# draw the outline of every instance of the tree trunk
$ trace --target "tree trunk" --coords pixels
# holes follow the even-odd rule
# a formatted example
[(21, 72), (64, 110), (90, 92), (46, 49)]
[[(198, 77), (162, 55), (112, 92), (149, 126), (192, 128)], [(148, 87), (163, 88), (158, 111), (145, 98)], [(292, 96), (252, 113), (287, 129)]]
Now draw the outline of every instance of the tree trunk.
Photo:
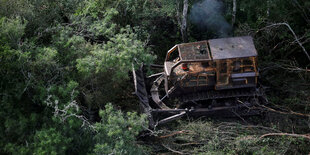
[(180, 26), (181, 28), (182, 23), (181, 22), (180, 9), (180, 4), (179, 0), (176, 0), (176, 4), (177, 10), (176, 9), (177, 18), (178, 26)]
[(270, 0), (267, 0), (267, 13), (266, 11), (267, 17), (269, 17), (270, 13)]
[(188, 42), (187, 29), (187, 20), (188, 4), (188, 0), (184, 0), (183, 3), (183, 12), (181, 24), (181, 33), (183, 42)]
[(235, 24), (236, 17), (237, 5), (236, 0), (233, 0), (233, 5), (232, 18), (232, 26), (236, 25)]

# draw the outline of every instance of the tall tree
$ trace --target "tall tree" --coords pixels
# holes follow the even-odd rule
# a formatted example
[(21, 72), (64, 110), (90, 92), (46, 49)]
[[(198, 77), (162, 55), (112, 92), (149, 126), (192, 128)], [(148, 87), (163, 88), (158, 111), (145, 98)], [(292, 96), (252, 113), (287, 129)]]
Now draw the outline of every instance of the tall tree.
[(236, 0), (233, 0), (233, 4), (232, 17), (232, 26), (234, 26), (236, 18), (237, 6)]
[(178, 24), (179, 24), (182, 37), (182, 41), (184, 42), (188, 42), (187, 29), (187, 21), (188, 5), (188, 0), (184, 0), (183, 2), (183, 6), (182, 17), (180, 14), (180, 8), (179, 10), (180, 4), (178, 0), (177, 1), (177, 9), (178, 7), (177, 12)]

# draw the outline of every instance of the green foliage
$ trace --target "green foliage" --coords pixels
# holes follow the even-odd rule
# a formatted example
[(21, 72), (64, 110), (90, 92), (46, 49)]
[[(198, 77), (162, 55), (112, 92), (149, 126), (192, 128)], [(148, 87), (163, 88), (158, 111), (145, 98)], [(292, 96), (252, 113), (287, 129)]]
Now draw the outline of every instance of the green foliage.
[(100, 36), (113, 37), (116, 31), (116, 28), (117, 24), (115, 23), (113, 23), (112, 18), (118, 15), (118, 11), (116, 9), (112, 8), (103, 14), (104, 18), (102, 20), (98, 20), (94, 21), (94, 23), (90, 25), (89, 31), (93, 33), (96, 36)]
[[(1, 81), (0, 86), (2, 93), (6, 93), (7, 95), (11, 94), (15, 94), (15, 95), (20, 97), (24, 87), (25, 87), (24, 83), (19, 83), (23, 78), (18, 75), (14, 75), (22, 69), (23, 65), (29, 57), (29, 52), (23, 52), (18, 49), (19, 43), (24, 33), (25, 26), (22, 22), (20, 18), (10, 19), (4, 17), (0, 19), (0, 64), (1, 66), (0, 71), (1, 75), (6, 75), (4, 76), (0, 76)], [(12, 85), (8, 85), (9, 82)], [(14, 77), (16, 78), (11, 78)]]
[(143, 42), (137, 40), (137, 34), (136, 36), (128, 26), (126, 29), (122, 29), (120, 33), (111, 38), (106, 44), (102, 45), (98, 45), (91, 53), (93, 55), (90, 55), (85, 58), (77, 60), (77, 69), (81, 72), (85, 74), (94, 74), (90, 71), (94, 71), (97, 73), (101, 72), (101, 73), (105, 74), (109, 73), (110, 77), (115, 77), (111, 79), (114, 83), (118, 81), (124, 80), (128, 78), (127, 72), (132, 69), (132, 64), (135, 58), (139, 61), (148, 64), (153, 61), (154, 57), (146, 51)]
[(73, 138), (67, 138), (63, 136), (60, 132), (57, 132), (55, 128), (50, 128), (46, 129), (43, 129), (39, 131), (38, 130), (34, 136), (34, 149), (33, 153), (36, 154), (54, 154), (52, 155), (60, 154), (64, 154), (68, 148), (66, 146), (71, 143), (72, 139)]
[[(111, 134), (103, 133), (95, 134), (90, 124), (79, 108), (86, 106), (92, 107), (92, 103), (100, 106), (104, 103), (99, 100), (108, 101), (121, 95), (124, 90), (116, 87), (124, 84), (128, 78), (127, 74), (131, 69), (134, 58), (141, 62), (151, 63), (154, 59), (149, 50), (129, 26), (123, 28), (112, 20), (119, 12), (113, 8), (108, 10), (99, 18), (90, 17), (88, 14), (74, 15), (72, 8), (77, 7), (75, 2), (68, 6), (71, 1), (58, 2), (40, 1), (42, 2), (24, 1), (25, 5), (37, 6), (38, 10), (30, 10), (33, 8), (25, 8), (19, 12), (15, 10), (13, 15), (3, 13), (6, 17), (2, 17), (0, 21), (0, 57), (1, 89), (0, 93), (1, 101), (0, 119), (3, 124), (0, 128), (0, 153), (27, 154), (43, 154), (47, 153), (54, 154), (84, 154), (89, 153), (96, 148), (96, 153), (101, 151), (100, 145), (108, 145), (107, 151), (136, 152), (141, 154), (141, 148), (134, 144), (135, 137), (141, 129), (140, 125), (145, 122), (145, 117), (139, 117), (135, 114), (128, 114), (116, 124), (110, 122), (110, 126), (121, 127), (125, 130), (121, 123), (130, 128), (129, 132)], [(105, 135), (111, 140), (116, 136), (122, 135), (119, 140), (134, 145), (130, 146), (122, 143), (104, 143), (96, 138)], [(113, 81), (112, 92), (110, 83), (102, 84), (102, 80), (94, 80), (94, 76)], [(118, 118), (123, 115), (119, 112), (113, 111)], [(63, 24), (70, 19), (73, 24)], [(98, 128), (103, 127), (102, 123), (97, 123)], [(101, 89), (109, 93), (104, 95)], [(95, 89), (89, 85), (97, 85)], [(87, 62), (89, 57), (94, 60)], [(62, 5), (60, 9), (55, 5)], [(84, 72), (87, 68), (90, 72)], [(110, 113), (104, 116), (109, 117)], [(94, 145), (98, 142), (97, 147)], [(83, 92), (84, 96), (79, 92)]]
[(135, 113), (128, 112), (125, 116), (122, 112), (114, 110), (111, 104), (107, 104), (105, 107), (105, 110), (101, 111), (100, 110), (101, 122), (95, 124), (98, 133), (95, 136), (96, 144), (94, 150), (96, 154), (144, 154), (144, 148), (136, 143), (135, 138), (139, 133), (139, 132), (143, 130), (143, 126), (146, 127), (148, 126), (146, 122), (146, 118), (145, 114), (140, 117)]
[(7, 41), (11, 48), (17, 49), (22, 37), (24, 34), (24, 30), (27, 24), (27, 22), (22, 20), (20, 17), (17, 17), (13, 19), (3, 17), (1, 18), (0, 19), (0, 35), (3, 39)]

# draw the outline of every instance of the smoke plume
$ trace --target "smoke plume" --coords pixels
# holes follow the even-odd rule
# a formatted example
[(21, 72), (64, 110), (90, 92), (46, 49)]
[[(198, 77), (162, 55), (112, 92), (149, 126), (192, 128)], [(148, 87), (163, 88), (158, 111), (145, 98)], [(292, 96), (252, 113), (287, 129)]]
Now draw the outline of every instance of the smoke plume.
[(223, 11), (223, 2), (219, 0), (203, 0), (194, 4), (191, 9), (189, 18), (192, 23), (195, 24), (200, 31), (210, 31), (214, 32), (220, 37), (226, 37), (230, 35), (232, 31), (232, 27), (226, 20), (222, 15)]

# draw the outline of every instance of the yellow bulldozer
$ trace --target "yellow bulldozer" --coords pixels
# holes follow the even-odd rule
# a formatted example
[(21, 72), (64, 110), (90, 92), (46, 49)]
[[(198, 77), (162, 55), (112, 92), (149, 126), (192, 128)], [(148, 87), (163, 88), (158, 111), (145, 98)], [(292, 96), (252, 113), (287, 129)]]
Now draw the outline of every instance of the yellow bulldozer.
[(258, 86), (258, 78), (259, 74), (257, 64), (257, 52), (254, 45), (252, 37), (248, 36), (241, 37), (221, 38), (189, 43), (184, 43), (175, 45), (168, 51), (163, 65), (151, 65), (151, 67), (161, 69), (161, 72), (146, 76), (143, 63), (138, 69), (133, 69), (135, 93), (140, 99), (140, 104), (143, 110), (148, 116), (151, 127), (171, 121), (187, 115), (203, 115), (230, 116), (234, 115), (243, 116), (260, 114), (261, 110), (254, 105), (260, 104), (263, 93)]

